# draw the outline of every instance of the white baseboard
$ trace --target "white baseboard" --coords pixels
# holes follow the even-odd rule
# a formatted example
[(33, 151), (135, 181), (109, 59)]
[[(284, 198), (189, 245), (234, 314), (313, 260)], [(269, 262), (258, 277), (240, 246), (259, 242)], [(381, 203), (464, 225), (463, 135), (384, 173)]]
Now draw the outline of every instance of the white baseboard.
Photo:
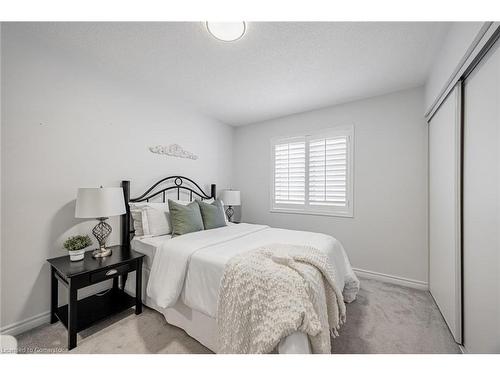
[(396, 276), (380, 273), (378, 272), (365, 270), (357, 268), (353, 268), (354, 272), (358, 275), (363, 277), (377, 280), (385, 282), (399, 285), (421, 290), (429, 290), (427, 282), (412, 279)]
[(14, 336), (37, 327), (45, 323), (50, 322), (50, 312), (49, 311), (42, 313), (29, 318), (22, 321), (13, 323), (8, 325), (1, 328), (1, 334), (10, 335)]

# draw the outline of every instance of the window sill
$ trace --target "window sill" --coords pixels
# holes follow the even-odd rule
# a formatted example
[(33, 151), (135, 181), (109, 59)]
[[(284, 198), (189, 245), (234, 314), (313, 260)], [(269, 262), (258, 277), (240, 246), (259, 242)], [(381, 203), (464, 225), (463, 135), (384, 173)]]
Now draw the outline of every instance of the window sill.
[(283, 209), (273, 208), (269, 210), (269, 212), (274, 213), (296, 214), (303, 215), (325, 216), (340, 217), (353, 218), (353, 213), (349, 212), (336, 212), (314, 211), (295, 210), (291, 209)]

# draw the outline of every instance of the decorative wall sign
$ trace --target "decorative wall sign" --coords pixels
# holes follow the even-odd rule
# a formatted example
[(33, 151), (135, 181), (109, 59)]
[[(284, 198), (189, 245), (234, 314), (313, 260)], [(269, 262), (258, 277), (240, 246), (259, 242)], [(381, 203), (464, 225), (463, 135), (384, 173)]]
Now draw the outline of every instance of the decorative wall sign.
[(183, 149), (180, 145), (176, 144), (171, 144), (168, 146), (164, 146), (158, 145), (149, 147), (150, 152), (158, 154), (161, 154), (169, 156), (182, 158), (186, 158), (194, 160), (198, 159), (198, 156), (190, 152)]

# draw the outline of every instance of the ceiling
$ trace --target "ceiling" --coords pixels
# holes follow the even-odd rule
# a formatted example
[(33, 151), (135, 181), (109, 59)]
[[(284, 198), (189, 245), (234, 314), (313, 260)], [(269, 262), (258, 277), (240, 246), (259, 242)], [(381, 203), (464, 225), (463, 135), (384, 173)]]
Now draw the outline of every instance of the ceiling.
[(112, 78), (147, 90), (165, 101), (181, 102), (197, 111), (227, 124), (238, 126), (421, 85), (425, 82), (434, 57), (449, 27), (449, 23), (416, 23), (362, 22), (346, 23), (294, 22), (248, 23), (245, 36), (234, 43), (221, 42), (209, 35), (203, 22), (166, 22), (162, 23), (28, 23), (13, 25), (45, 45), (96, 69)]

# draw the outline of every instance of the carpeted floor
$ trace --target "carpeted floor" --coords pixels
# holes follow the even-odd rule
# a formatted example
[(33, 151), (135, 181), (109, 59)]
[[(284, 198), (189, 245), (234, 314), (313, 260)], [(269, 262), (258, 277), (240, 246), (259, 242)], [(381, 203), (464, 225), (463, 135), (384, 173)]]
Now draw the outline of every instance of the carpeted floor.
[[(367, 279), (361, 279), (361, 288), (357, 300), (347, 306), (347, 322), (340, 331), (340, 336), (332, 340), (332, 353), (460, 353), (459, 347), (454, 341), (440, 313), (428, 292), (421, 291)], [(136, 316), (131, 309), (79, 333), (78, 338), (78, 346), (70, 353), (212, 353), (182, 330), (167, 323), (161, 314), (146, 307), (141, 315)], [(20, 352), (39, 352), (64, 353), (67, 338), (65, 329), (60, 322), (53, 325), (44, 325), (17, 337)]]

